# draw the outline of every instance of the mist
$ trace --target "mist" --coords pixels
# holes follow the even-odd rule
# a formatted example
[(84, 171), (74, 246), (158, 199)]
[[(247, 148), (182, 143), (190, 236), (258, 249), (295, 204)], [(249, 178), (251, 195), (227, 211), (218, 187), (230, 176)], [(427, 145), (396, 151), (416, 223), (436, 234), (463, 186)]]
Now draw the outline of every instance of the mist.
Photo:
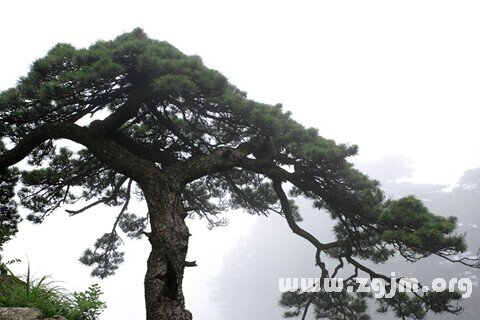
[[(291, 233), (285, 220), (279, 217), (258, 217), (249, 234), (241, 241), (225, 256), (223, 269), (215, 279), (212, 300), (220, 303), (223, 319), (241, 320), (246, 318), (265, 319), (280, 319), (284, 311), (278, 304), (280, 293), (278, 286), (278, 278), (309, 278), (320, 277), (320, 272), (314, 261), (315, 249), (304, 240)], [(480, 203), (480, 168), (467, 171), (459, 180), (458, 186), (446, 191), (446, 185), (427, 184), (404, 182), (396, 182), (409, 176), (413, 170), (407, 157), (388, 155), (377, 161), (363, 162), (357, 164), (358, 168), (381, 182), (387, 195), (394, 199), (413, 194), (424, 201), (428, 208), (441, 216), (456, 215), (459, 220), (458, 233), (466, 233), (466, 240), (471, 254), (476, 254), (480, 244), (480, 233), (478, 232)], [(393, 271), (397, 277), (417, 277), (419, 281), (427, 283), (435, 278), (469, 277), (474, 284), (473, 295), (460, 303), (466, 310), (460, 315), (430, 315), (427, 319), (477, 319), (479, 299), (478, 293), (480, 272), (476, 269), (470, 269), (432, 257), (412, 264), (397, 256), (382, 265), (368, 264), (380, 273), (389, 274)], [(333, 241), (333, 222), (327, 213), (314, 209), (310, 201), (304, 199), (297, 202), (300, 207), (304, 220), (300, 225), (324, 242)], [(382, 315), (375, 312), (377, 307), (373, 301), (370, 305), (370, 314), (373, 319), (395, 319), (392, 314)], [(333, 270), (335, 261), (327, 263)], [(306, 319), (314, 319), (312, 315)]]

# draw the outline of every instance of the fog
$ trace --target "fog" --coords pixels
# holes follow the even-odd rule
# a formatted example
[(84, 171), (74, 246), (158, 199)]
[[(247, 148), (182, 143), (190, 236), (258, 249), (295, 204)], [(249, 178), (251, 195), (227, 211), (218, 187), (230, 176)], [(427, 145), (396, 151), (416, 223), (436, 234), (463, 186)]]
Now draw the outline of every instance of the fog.
[[(278, 278), (293, 278), (320, 277), (320, 272), (314, 261), (315, 249), (303, 240), (290, 232), (286, 222), (279, 216), (265, 218), (259, 218), (251, 228), (251, 232), (226, 255), (223, 269), (214, 280), (213, 300), (221, 306), (223, 319), (237, 320), (244, 319), (279, 319), (285, 310), (277, 306), (280, 295), (278, 287)], [(475, 254), (480, 245), (480, 234), (477, 229), (480, 224), (480, 168), (466, 172), (462, 177), (458, 186), (445, 193), (443, 185), (396, 182), (412, 172), (406, 157), (389, 155), (378, 161), (363, 162), (356, 165), (364, 171), (382, 182), (387, 195), (392, 198), (396, 198), (412, 194), (422, 199), (432, 211), (445, 216), (456, 214), (459, 220), (458, 233), (465, 233), (470, 252)], [(460, 303), (466, 310), (460, 315), (430, 315), (428, 319), (478, 319), (479, 289), (480, 272), (476, 269), (471, 269), (430, 257), (414, 264), (405, 262), (401, 257), (395, 257), (383, 265), (369, 264), (372, 269), (384, 274), (395, 272), (397, 277), (416, 277), (420, 282), (427, 283), (436, 278), (468, 277), (472, 280), (474, 287), (472, 296)], [(333, 241), (332, 233), (333, 223), (329, 218), (328, 213), (314, 209), (308, 200), (298, 200), (304, 220), (300, 225), (324, 242)], [(391, 314), (383, 315), (375, 313), (377, 305), (370, 303), (370, 312), (373, 319), (395, 319)], [(335, 267), (335, 261), (327, 261), (331, 269)]]
[[(317, 127), (322, 135), (340, 142), (360, 145), (360, 154), (352, 159), (360, 169), (382, 182), (385, 192), (393, 197), (414, 193), (418, 195), (435, 213), (460, 215), (460, 231), (468, 232), (467, 242), (474, 248), (480, 245), (476, 225), (480, 225), (478, 195), (480, 159), (479, 120), (480, 54), (480, 4), (476, 1), (404, 1), (400, 2), (380, 1), (240, 1), (84, 1), (72, 4), (62, 1), (8, 1), (2, 4), (0, 70), (0, 91), (13, 86), (19, 77), (26, 74), (31, 63), (44, 55), (57, 42), (66, 42), (84, 48), (98, 39), (106, 40), (141, 26), (150, 37), (167, 41), (186, 53), (200, 55), (207, 66), (219, 70), (251, 98), (265, 103), (282, 103), (295, 119), (307, 126)], [(278, 308), (278, 276), (309, 276), (316, 271), (313, 265), (313, 249), (304, 241), (294, 236), (280, 216), (254, 217), (240, 211), (225, 213), (231, 222), (227, 227), (209, 230), (203, 220), (190, 220), (191, 240), (188, 259), (197, 261), (199, 267), (187, 269), (184, 284), (187, 307), (197, 319), (280, 319), (282, 310)], [(22, 222), (18, 236), (5, 247), (5, 259), (21, 258), (22, 262), (11, 267), (16, 272), (25, 274), (28, 262), (36, 276), (49, 274), (69, 290), (85, 289), (89, 284), (97, 282), (103, 287), (108, 307), (101, 320), (144, 319), (143, 280), (149, 248), (147, 241), (126, 241), (126, 261), (114, 276), (104, 280), (89, 278), (89, 269), (78, 262), (80, 253), (110, 228), (116, 212), (102, 207), (70, 219), (62, 207), (40, 226)], [(305, 226), (324, 240), (332, 236), (327, 215), (312, 210), (308, 202), (300, 201)], [(403, 272), (420, 272), (422, 276), (432, 276), (421, 269), (433, 262), (428, 261), (412, 269), (401, 266)], [(439, 273), (454, 274), (462, 271), (437, 264)]]

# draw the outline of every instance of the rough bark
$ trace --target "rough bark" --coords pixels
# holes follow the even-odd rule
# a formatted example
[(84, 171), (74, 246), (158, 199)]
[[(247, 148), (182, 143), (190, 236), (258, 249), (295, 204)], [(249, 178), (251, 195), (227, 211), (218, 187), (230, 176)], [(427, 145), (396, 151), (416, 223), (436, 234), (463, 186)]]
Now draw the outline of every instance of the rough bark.
[(190, 234), (184, 219), (185, 217), (180, 194), (181, 188), (172, 181), (167, 180), (162, 184), (156, 184), (143, 187), (149, 210), (152, 231), (149, 238), (152, 248), (147, 264), (147, 270), (144, 283), (147, 320), (192, 320), (192, 314), (185, 307), (185, 302), (182, 290), (182, 284), (189, 238)]

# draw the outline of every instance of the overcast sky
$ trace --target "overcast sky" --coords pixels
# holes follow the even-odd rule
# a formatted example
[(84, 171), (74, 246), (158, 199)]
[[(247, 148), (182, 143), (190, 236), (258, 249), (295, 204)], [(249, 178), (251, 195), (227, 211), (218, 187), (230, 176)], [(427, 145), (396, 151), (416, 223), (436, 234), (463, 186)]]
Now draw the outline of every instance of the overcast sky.
[[(386, 154), (402, 155), (412, 159), (413, 181), (452, 184), (468, 169), (480, 167), (480, 132), (478, 107), (480, 103), (480, 1), (470, 1), (197, 1), (16, 1), (2, 1), (0, 23), (2, 46), (0, 53), (0, 91), (13, 86), (18, 77), (26, 73), (32, 61), (42, 56), (57, 42), (68, 42), (78, 47), (84, 47), (99, 39), (107, 40), (136, 27), (142, 27), (150, 37), (167, 41), (186, 53), (200, 55), (207, 66), (219, 70), (251, 98), (268, 103), (281, 103), (303, 124), (319, 128), (322, 135), (342, 142), (360, 145), (360, 159), (374, 159)], [(42, 227), (23, 226), (17, 240), (8, 246), (10, 254), (28, 255), (33, 265), (42, 264), (41, 270), (56, 275), (63, 268), (78, 272), (78, 280), (68, 279), (68, 272), (59, 274), (64, 281), (90, 282), (87, 269), (77, 266), (76, 257), (108, 226), (99, 224), (79, 233), (80, 219), (88, 225), (89, 217), (69, 221), (62, 212)], [(206, 311), (199, 311), (203, 305), (215, 309), (197, 290), (206, 283), (232, 242), (248, 231), (249, 218), (238, 218), (241, 222), (223, 231), (208, 232), (205, 228), (193, 224), (198, 236), (192, 250), (199, 255), (211, 254), (211, 259), (193, 275), (187, 274), (187, 303), (207, 320)], [(132, 310), (142, 310), (141, 283), (145, 264), (143, 260), (137, 264), (131, 263), (121, 269), (120, 274), (105, 283), (110, 301), (104, 320), (138, 319), (124, 312), (125, 305), (120, 305), (118, 283), (130, 283)], [(38, 260), (48, 244), (41, 243), (46, 236), (53, 244), (63, 237), (75, 242), (67, 258), (55, 267)], [(133, 244), (138, 260), (143, 259), (148, 249), (145, 245)], [(55, 227), (66, 223), (73, 229), (60, 231)], [(76, 229), (79, 238), (71, 240)], [(47, 255), (51, 260), (54, 256), (51, 251)], [(222, 243), (218, 249), (219, 237)]]

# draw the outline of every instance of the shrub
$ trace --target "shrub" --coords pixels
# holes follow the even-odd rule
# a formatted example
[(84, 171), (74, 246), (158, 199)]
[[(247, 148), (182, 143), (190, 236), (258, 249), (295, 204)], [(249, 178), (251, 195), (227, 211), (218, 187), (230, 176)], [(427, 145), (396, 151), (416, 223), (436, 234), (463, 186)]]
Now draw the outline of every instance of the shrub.
[[(29, 268), (24, 281), (14, 281), (10, 282), (6, 285), (0, 286), (0, 307), (22, 307), (37, 308), (43, 311), (45, 317), (52, 317), (56, 315), (62, 316), (69, 320), (96, 320), (106, 307), (106, 304), (100, 300), (102, 292), (98, 284), (91, 285), (86, 291), (70, 293), (62, 287), (55, 285), (55, 281), (49, 281), (49, 277), (45, 276), (38, 279), (31, 279)], [(12, 273), (11, 277), (14, 277)]]

